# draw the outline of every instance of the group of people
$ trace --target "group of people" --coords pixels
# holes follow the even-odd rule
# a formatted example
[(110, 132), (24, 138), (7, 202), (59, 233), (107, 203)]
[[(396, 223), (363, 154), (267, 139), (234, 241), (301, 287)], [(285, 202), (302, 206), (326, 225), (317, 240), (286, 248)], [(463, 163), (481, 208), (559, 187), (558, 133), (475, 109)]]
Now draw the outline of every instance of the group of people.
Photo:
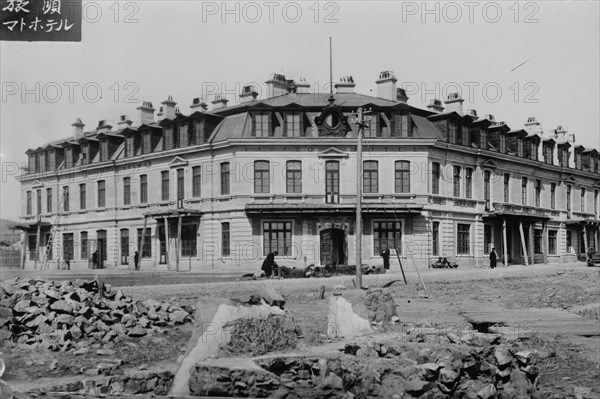
[[(92, 257), (92, 268), (95, 269), (100, 268), (99, 261), (98, 252), (97, 250), (93, 252)], [(139, 271), (140, 264), (139, 263), (139, 255), (138, 251), (134, 251), (134, 264), (135, 270)], [(66, 261), (68, 266), (70, 261)], [(69, 268), (70, 270), (70, 265)]]

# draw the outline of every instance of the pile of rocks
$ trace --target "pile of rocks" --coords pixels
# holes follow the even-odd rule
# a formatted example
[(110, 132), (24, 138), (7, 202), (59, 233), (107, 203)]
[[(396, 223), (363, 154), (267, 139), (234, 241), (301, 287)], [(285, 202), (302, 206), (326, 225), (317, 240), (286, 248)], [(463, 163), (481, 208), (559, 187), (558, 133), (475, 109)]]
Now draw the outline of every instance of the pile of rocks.
[(9, 339), (21, 345), (28, 345), (32, 348), (55, 350), (67, 350), (76, 349), (76, 343), (85, 340), (93, 340), (106, 343), (128, 337), (142, 337), (153, 329), (191, 322), (193, 311), (191, 307), (174, 305), (149, 299), (145, 301), (136, 301), (97, 279), (89, 281), (84, 280), (57, 282), (16, 278), (0, 283), (0, 342)]
[(317, 357), (303, 357), (293, 356), (256, 360), (261, 369), (230, 369), (198, 363), (192, 371), (189, 383), (190, 392), (195, 395), (247, 397), (308, 398), (362, 398), (457, 397), (479, 399), (534, 397), (536, 384), (539, 372), (536, 366), (538, 355), (535, 351), (525, 350), (507, 344), (480, 346), (457, 345), (429, 346), (417, 344), (388, 342), (384, 343), (363, 343), (347, 345), (343, 353), (322, 355)]

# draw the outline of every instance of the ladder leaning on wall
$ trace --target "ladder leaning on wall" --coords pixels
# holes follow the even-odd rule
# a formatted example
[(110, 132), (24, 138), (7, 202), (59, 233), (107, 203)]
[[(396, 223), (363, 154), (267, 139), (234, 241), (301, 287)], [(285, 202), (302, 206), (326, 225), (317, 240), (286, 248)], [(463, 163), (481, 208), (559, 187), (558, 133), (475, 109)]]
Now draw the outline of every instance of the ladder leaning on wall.
[[(69, 195), (67, 190), (63, 190), (60, 203), (53, 221), (51, 226), (49, 238), (46, 244), (46, 246), (42, 260), (40, 270), (49, 269), (50, 262), (51, 260), (49, 258), (52, 251), (55, 239), (58, 233), (61, 218), (63, 214), (64, 205)], [(58, 254), (56, 254), (57, 258), (58, 260)]]

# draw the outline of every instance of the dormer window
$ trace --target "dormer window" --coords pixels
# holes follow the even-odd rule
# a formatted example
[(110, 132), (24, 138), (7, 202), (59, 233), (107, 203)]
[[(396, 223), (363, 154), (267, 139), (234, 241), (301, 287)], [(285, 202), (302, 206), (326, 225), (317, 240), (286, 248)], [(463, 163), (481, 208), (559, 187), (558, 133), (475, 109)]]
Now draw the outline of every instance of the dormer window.
[(256, 137), (273, 137), (273, 132), (271, 126), (271, 113), (267, 112), (259, 112), (253, 114), (253, 124), (252, 135)]
[(488, 142), (487, 131), (483, 129), (480, 129), (480, 148), (488, 150)]
[(364, 137), (381, 137), (381, 132), (379, 120), (379, 114), (375, 113), (373, 113), (370, 118), (371, 119), (367, 122), (366, 126), (363, 131)]
[(567, 148), (565, 148), (561, 149), (560, 165), (564, 167), (568, 167), (568, 165), (569, 153)]
[(553, 149), (551, 145), (545, 145), (544, 148), (544, 159), (545, 163), (549, 164), (553, 164)]
[(531, 146), (530, 159), (533, 160), (538, 160), (538, 143), (535, 141), (531, 141), (530, 146)]
[(506, 137), (504, 134), (500, 133), (499, 134), (499, 152), (502, 153), (506, 153)]
[(411, 121), (410, 114), (393, 114), (393, 124), (394, 124), (391, 136), (404, 138), (407, 137), (412, 137), (412, 126)]
[(285, 130), (284, 134), (288, 137), (300, 137), (304, 136), (302, 120), (302, 112), (290, 112), (285, 114)]
[(525, 157), (524, 156), (524, 142), (522, 138), (517, 138), (517, 156), (521, 158)]
[(456, 122), (452, 121), (448, 121), (448, 142), (454, 144), (456, 143), (457, 137), (457, 126)]
[(102, 162), (108, 160), (108, 158), (109, 148), (108, 150), (109, 143), (108, 139), (105, 139), (100, 142), (100, 162)]
[(580, 153), (576, 152), (575, 153), (575, 163), (576, 169), (582, 169), (582, 162), (581, 158), (582, 158)]
[(468, 126), (466, 125), (462, 125), (461, 128), (461, 144), (465, 146), (469, 146), (471, 145), (470, 134), (470, 130)]

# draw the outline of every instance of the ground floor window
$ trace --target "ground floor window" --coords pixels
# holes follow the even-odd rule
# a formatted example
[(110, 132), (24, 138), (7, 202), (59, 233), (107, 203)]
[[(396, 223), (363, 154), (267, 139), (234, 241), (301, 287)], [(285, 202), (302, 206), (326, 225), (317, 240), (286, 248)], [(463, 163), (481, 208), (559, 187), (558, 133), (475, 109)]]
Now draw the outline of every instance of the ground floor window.
[(548, 253), (551, 255), (556, 255), (557, 253), (557, 231), (555, 230), (549, 230), (548, 233)]
[(402, 238), (401, 223), (399, 222), (381, 222), (375, 221), (373, 224), (374, 250), (374, 255), (379, 255), (384, 249), (397, 249), (398, 253), (401, 253)]
[(457, 255), (466, 255), (470, 254), (470, 224), (457, 224)]
[(277, 250), (279, 256), (291, 256), (292, 228), (292, 222), (263, 222), (263, 254), (266, 255)]
[(182, 242), (181, 255), (183, 257), (197, 257), (197, 239), (196, 241), (197, 233), (197, 224), (187, 224), (181, 226), (181, 238)]
[(221, 236), (222, 246), (221, 248), (222, 252), (222, 256), (227, 257), (225, 256), (230, 256), (230, 223), (228, 222), (225, 222), (221, 223)]
[(121, 232), (121, 264), (126, 265), (124, 264), (128, 264), (129, 252), (129, 229), (122, 229)]
[(105, 261), (107, 260), (107, 234), (106, 230), (101, 230), (97, 231), (97, 244), (99, 257), (101, 254), (101, 259)]
[(491, 252), (491, 248), (493, 243), (493, 234), (492, 225), (487, 224), (485, 225), (484, 226), (484, 246), (483, 250), (484, 254), (488, 254)]
[(140, 254), (142, 258), (151, 258), (151, 251), (152, 246), (151, 237), (151, 228), (146, 228), (144, 235), (144, 242), (143, 249), (139, 250), (142, 244), (142, 228), (137, 228), (138, 247), (138, 251), (142, 253)]
[(440, 223), (438, 222), (433, 222), (432, 227), (432, 254), (435, 256), (439, 256), (439, 229)]
[(80, 235), (81, 246), (81, 250), (80, 254), (81, 260), (87, 260), (88, 258), (88, 233), (86, 232), (81, 232)]
[(542, 248), (543, 234), (541, 229), (534, 229), (534, 254), (542, 254)]
[(584, 254), (586, 253), (585, 246), (585, 233), (583, 230), (579, 235), (579, 243), (580, 251), (578, 251), (582, 254)]
[(73, 233), (66, 233), (64, 234), (63, 235), (63, 260), (73, 260), (74, 248), (74, 240)]
[(573, 253), (572, 238), (572, 231), (568, 230), (566, 232), (566, 253), (570, 254)]

